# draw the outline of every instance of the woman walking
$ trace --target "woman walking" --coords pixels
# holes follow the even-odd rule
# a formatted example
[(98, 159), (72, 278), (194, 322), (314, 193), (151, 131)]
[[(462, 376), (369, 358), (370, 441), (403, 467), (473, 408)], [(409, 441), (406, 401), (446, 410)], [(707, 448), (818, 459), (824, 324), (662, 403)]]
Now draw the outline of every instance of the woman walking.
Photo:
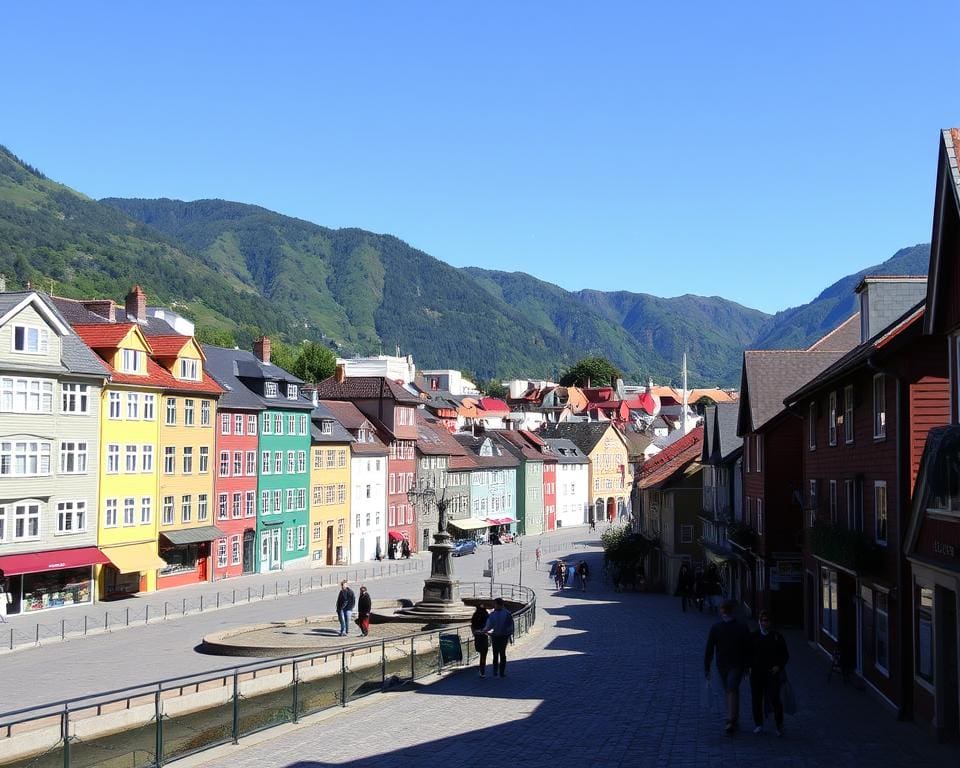
[(689, 565), (684, 562), (679, 569), (676, 593), (681, 599), (682, 612), (686, 612), (688, 600), (692, 599), (694, 591), (694, 577)]
[(474, 613), (471, 618), (471, 629), (473, 633), (476, 650), (479, 656), (479, 677), (485, 677), (486, 660), (489, 647), (489, 636), (484, 632), (489, 614), (483, 604), (479, 603), (476, 608)]
[(370, 616), (372, 603), (371, 598), (365, 586), (361, 586), (357, 605), (358, 611), (357, 623), (360, 629), (362, 636), (367, 636), (369, 632)]

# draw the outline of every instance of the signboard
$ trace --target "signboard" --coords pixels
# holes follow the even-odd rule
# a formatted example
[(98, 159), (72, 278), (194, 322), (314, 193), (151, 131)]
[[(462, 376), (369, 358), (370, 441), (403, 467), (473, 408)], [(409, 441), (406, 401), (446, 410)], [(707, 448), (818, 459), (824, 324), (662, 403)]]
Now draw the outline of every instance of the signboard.
[(441, 662), (442, 665), (447, 665), (453, 663), (458, 663), (463, 661), (462, 649), (459, 636), (456, 634), (440, 634), (439, 639)]

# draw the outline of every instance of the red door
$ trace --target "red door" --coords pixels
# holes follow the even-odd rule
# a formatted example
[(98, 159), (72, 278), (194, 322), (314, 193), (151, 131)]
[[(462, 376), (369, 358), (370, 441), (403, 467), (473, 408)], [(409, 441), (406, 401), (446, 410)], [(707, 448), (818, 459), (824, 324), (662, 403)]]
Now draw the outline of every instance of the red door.
[(208, 568), (209, 544), (202, 544), (198, 547), (197, 566), (197, 581), (207, 581), (208, 577)]

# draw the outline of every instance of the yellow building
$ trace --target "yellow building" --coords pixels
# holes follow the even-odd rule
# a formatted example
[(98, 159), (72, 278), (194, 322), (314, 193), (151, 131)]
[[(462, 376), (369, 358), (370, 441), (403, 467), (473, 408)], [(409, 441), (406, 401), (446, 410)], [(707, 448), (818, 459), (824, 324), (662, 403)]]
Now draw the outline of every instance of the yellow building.
[(161, 380), (150, 357), (152, 350), (140, 328), (135, 323), (106, 323), (93, 325), (74, 325), (75, 332), (104, 362), (111, 374), (101, 393), (98, 511), (98, 546), (111, 563), (98, 569), (97, 578), (100, 597), (155, 589), (157, 569), (165, 565), (157, 552), (158, 512), (157, 508), (159, 419)]
[(317, 566), (351, 562), (350, 533), (351, 444), (354, 438), (337, 422), (332, 412), (323, 405), (317, 405), (312, 414), (312, 419), (309, 522), (310, 526), (310, 556), (312, 565)]
[[(225, 537), (226, 533), (214, 524), (214, 479), (216, 471), (214, 453), (217, 399), (223, 390), (204, 370), (204, 355), (200, 346), (192, 336), (172, 335), (150, 335), (149, 340), (162, 391), (162, 401), (159, 408), (159, 442), (157, 459), (159, 478), (158, 506), (159, 510), (159, 553), (165, 565), (159, 570), (157, 588), (165, 588), (210, 580), (211, 573), (211, 542)], [(243, 468), (233, 468), (238, 475)]]

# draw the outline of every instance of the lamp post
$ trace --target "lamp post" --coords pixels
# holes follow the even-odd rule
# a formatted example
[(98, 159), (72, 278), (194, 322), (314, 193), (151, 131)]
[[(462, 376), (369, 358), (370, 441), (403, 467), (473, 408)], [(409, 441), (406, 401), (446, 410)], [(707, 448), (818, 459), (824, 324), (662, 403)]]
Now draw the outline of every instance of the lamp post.
[(522, 568), (523, 562), (522, 547), (523, 535), (518, 535), (516, 540), (519, 546), (520, 553), (519, 560), (519, 586), (522, 586)]

